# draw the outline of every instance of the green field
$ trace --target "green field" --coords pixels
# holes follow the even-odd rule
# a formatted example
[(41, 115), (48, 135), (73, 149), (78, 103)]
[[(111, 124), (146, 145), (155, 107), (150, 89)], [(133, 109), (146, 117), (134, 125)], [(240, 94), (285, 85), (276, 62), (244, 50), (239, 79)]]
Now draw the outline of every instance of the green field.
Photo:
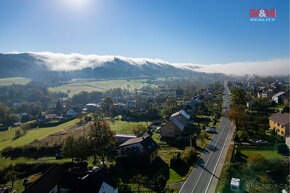
[(150, 122), (135, 122), (119, 121), (113, 121), (115, 122), (110, 122), (110, 126), (112, 130), (113, 130), (118, 134), (133, 134), (132, 131), (132, 130), (136, 124), (141, 124), (146, 126), (150, 125)]
[(24, 85), (28, 84), (31, 80), (27, 78), (19, 77), (15, 77), (11, 78), (1, 78), (0, 81), (0, 86), (8, 86), (14, 84), (19, 84)]
[(0, 150), (8, 146), (16, 147), (25, 145), (30, 143), (37, 139), (40, 139), (51, 134), (61, 130), (78, 122), (79, 120), (80, 119), (75, 119), (59, 125), (55, 127), (39, 128), (32, 129), (28, 131), (27, 131), (25, 135), (20, 137), (19, 138), (14, 140), (15, 132), (18, 128), (12, 128), (9, 130), (0, 132)]
[(248, 157), (248, 156), (252, 154), (259, 153), (265, 157), (267, 159), (272, 159), (277, 158), (284, 159), (283, 155), (279, 154), (276, 149), (272, 146), (249, 146), (251, 147), (244, 146), (240, 146), (241, 154), (242, 154)]
[(70, 81), (66, 84), (56, 87), (52, 87), (51, 86), (50, 91), (62, 92), (67, 93), (70, 97), (81, 92), (82, 91), (92, 92), (93, 91), (99, 91), (101, 92), (115, 88), (118, 88), (127, 89), (131, 91), (134, 91), (134, 89), (139, 89), (145, 86), (151, 85), (154, 86), (154, 85), (146, 83), (147, 79), (126, 80), (105, 80), (85, 79), (72, 79), (74, 80)]

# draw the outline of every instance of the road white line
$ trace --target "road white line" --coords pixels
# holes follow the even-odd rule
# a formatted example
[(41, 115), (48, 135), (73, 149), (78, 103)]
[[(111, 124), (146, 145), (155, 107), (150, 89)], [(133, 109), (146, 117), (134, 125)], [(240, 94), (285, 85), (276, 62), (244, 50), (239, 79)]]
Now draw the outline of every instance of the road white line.
[[(193, 193), (202, 175), (204, 171), (206, 169), (204, 169), (203, 169), (197, 181), (197, 182), (193, 188), (194, 189), (190, 192)], [(213, 153), (213, 151), (212, 151), (209, 158), (208, 158), (204, 167), (205, 168), (206, 168), (207, 165)], [(218, 138), (218, 139), (216, 143), (218, 143), (218, 142), (220, 139), (225, 130), (225, 128), (222, 133)], [(208, 146), (210, 143), (207, 145)]]
[(181, 191), (188, 180), (189, 178), (190, 180), (190, 177), (193, 173), (193, 171), (195, 167), (199, 162), (202, 156), (207, 148), (211, 141), (210, 141), (205, 148), (202, 153), (200, 157), (196, 163), (190, 174), (187, 178), (185, 182), (183, 184), (179, 192), (181, 192)]
[(229, 131), (223, 146), (222, 150), (220, 154), (217, 162), (213, 171), (211, 175), (211, 177), (208, 184), (206, 189), (205, 192), (206, 193), (207, 193), (209, 186), (212, 180), (214, 174), (216, 170), (217, 166), (219, 162), (224, 149), (226, 142), (227, 144), (228, 137), (231, 131)]

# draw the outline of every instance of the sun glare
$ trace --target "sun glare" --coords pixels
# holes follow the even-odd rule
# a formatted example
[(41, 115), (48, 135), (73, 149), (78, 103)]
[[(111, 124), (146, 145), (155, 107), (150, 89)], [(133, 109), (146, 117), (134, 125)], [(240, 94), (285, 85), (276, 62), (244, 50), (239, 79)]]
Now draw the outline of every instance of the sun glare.
[(89, 7), (92, 0), (62, 0), (65, 2), (66, 6), (67, 6), (73, 9), (79, 10), (83, 10), (88, 8)]

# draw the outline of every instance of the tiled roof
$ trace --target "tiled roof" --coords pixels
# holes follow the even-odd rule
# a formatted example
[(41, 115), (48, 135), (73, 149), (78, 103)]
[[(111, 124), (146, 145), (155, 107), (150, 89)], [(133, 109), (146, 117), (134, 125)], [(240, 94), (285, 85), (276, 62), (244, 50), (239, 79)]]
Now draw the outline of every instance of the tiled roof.
[(276, 113), (269, 117), (269, 119), (282, 125), (285, 125), (289, 123), (289, 114), (287, 113), (283, 113), (277, 112), (279, 113)]

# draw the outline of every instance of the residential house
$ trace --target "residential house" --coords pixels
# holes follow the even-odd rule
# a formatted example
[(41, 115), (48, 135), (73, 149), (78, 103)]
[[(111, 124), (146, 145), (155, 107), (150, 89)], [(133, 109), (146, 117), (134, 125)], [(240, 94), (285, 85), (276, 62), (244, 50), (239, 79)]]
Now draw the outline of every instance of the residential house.
[(51, 120), (59, 118), (63, 118), (62, 117), (58, 117), (57, 114), (47, 114), (45, 115), (39, 115), (37, 119), (38, 122), (42, 122)]
[(127, 100), (127, 107), (130, 108), (136, 108), (137, 101), (135, 100)]
[(124, 109), (125, 111), (126, 105), (127, 104), (121, 103), (117, 103), (115, 104), (114, 105), (114, 106), (117, 112), (119, 113), (123, 111)]
[(45, 193), (58, 193), (59, 191), (59, 184), (61, 180), (64, 173), (64, 168), (59, 165), (54, 165), (46, 172), (42, 175), (38, 177), (35, 181), (26, 186), (24, 191), (22, 192), (25, 193), (40, 193), (38, 192)]
[(79, 115), (77, 114), (81, 113), (82, 110), (81, 109), (77, 107), (74, 107), (72, 108), (66, 112), (66, 116), (68, 116), (69, 117)]
[(269, 123), (270, 129), (272, 129), (276, 131), (278, 135), (285, 137), (289, 136), (289, 114), (287, 113), (282, 113), (281, 111), (279, 112), (278, 112), (269, 117)]
[(83, 111), (88, 112), (93, 112), (101, 109), (101, 105), (94, 103), (88, 103), (87, 105), (86, 103), (85, 109), (84, 107)]
[(116, 134), (115, 137), (116, 141), (116, 145), (119, 145), (131, 139), (135, 139), (137, 136), (133, 135), (121, 134)]
[(264, 99), (271, 100), (274, 94), (274, 93), (269, 91), (265, 91), (261, 93), (261, 98)]
[(146, 163), (147, 162), (151, 163), (158, 155), (158, 148), (159, 148), (158, 144), (154, 141), (150, 135), (146, 135), (144, 136), (132, 139), (129, 140), (119, 146), (118, 149), (119, 156), (140, 156), (144, 158), (144, 162)]
[(272, 101), (276, 102), (278, 104), (283, 104), (284, 102), (285, 96), (286, 98), (286, 93), (284, 92), (278, 92), (280, 93), (276, 93), (272, 98)]
[(118, 187), (115, 181), (110, 177), (106, 168), (104, 167), (99, 168), (95, 167), (88, 171), (81, 168), (70, 168), (64, 175), (60, 184), (60, 193), (78, 193), (82, 192), (89, 193), (118, 193)]
[(161, 137), (175, 137), (180, 136), (182, 135), (185, 128), (187, 126), (190, 124), (190, 116), (185, 110), (181, 110), (181, 111), (175, 113), (171, 115), (171, 116), (164, 126), (160, 128), (161, 133)]
[(183, 110), (187, 112), (187, 113), (193, 117), (194, 114), (198, 106), (201, 102), (199, 97), (194, 97), (189, 101), (185, 102), (185, 104), (183, 106)]

